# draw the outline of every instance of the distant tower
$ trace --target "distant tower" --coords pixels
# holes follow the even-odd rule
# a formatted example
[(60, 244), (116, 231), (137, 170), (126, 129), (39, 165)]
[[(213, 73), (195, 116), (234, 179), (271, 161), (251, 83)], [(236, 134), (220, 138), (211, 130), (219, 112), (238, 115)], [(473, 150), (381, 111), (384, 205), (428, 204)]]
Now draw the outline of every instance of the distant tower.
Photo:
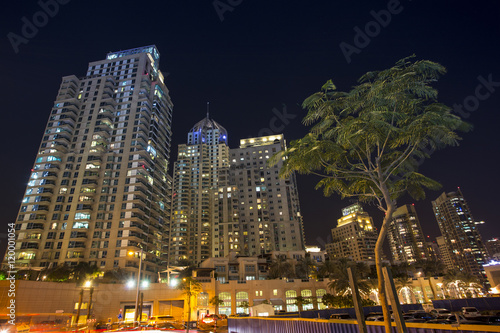
[(375, 261), (375, 255), (374, 251), (377, 238), (377, 233), (374, 228), (372, 219), (363, 209), (358, 203), (346, 207), (342, 211), (343, 217), (338, 219), (338, 223), (336, 228), (331, 229), (332, 239), (332, 243), (327, 244), (326, 248), (331, 260), (337, 258), (349, 258), (356, 261)]
[(214, 237), (214, 226), (216, 222), (212, 209), (213, 201), (213, 195), (220, 186), (226, 186), (228, 182), (229, 155), (228, 136), (226, 129), (210, 118), (207, 111), (207, 116), (195, 124), (188, 134), (187, 144), (178, 145), (178, 159), (174, 164), (172, 218), (170, 231), (169, 258), (169, 263), (177, 263), (181, 260), (186, 260), (196, 264), (213, 256), (212, 244)]
[(440, 236), (436, 238), (436, 242), (438, 246), (439, 250), (439, 258), (443, 263), (445, 266), (447, 270), (454, 270), (454, 266), (449, 252), (446, 244), (444, 236)]
[(459, 187), (456, 192), (442, 193), (432, 204), (436, 218), (450, 256), (452, 265), (450, 269), (475, 275), (483, 281), (485, 281), (485, 273), (483, 266), (486, 262), (487, 257), (486, 250), (476, 226), (476, 222), (473, 217), (465, 199)]
[(429, 255), (427, 249), (419, 220), (414, 205), (405, 205), (398, 208), (393, 214), (393, 218), (388, 227), (388, 238), (389, 244), (394, 261), (412, 263), (422, 259), (428, 259)]

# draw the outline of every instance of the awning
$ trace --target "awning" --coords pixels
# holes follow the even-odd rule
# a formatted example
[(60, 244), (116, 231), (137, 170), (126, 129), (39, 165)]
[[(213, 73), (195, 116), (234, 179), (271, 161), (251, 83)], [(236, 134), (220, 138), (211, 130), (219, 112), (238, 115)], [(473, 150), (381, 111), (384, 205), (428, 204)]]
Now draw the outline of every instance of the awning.
[(283, 305), (285, 304), (283, 300), (281, 299), (272, 299), (270, 300), (273, 306), (274, 305)]

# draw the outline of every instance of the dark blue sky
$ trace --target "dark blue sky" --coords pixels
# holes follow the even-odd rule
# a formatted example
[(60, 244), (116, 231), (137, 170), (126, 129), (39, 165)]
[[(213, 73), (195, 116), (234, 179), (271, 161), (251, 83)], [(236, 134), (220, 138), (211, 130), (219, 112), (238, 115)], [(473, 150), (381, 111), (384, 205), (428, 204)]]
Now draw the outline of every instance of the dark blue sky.
[[(496, 203), (499, 184), (499, 128), (500, 80), (500, 3), (493, 1), (345, 1), (228, 1), (132, 1), (60, 0), (59, 8), (49, 7), (53, 17), (42, 15), (40, 3), (54, 3), (23, 0), (4, 3), (0, 21), (1, 50), (0, 67), (2, 107), (1, 136), (3, 160), (1, 171), (3, 176), (0, 206), (0, 223), (5, 224), (15, 219), (32, 164), (62, 77), (71, 74), (83, 77), (88, 62), (103, 59), (107, 52), (153, 44), (157, 45), (161, 55), (160, 68), (168, 75), (166, 79), (174, 105), (174, 145), (185, 142), (189, 127), (205, 116), (207, 100), (211, 105), (211, 116), (228, 130), (231, 147), (237, 147), (240, 138), (258, 135), (274, 124), (290, 140), (303, 136), (307, 129), (299, 123), (305, 112), (299, 107), (305, 98), (319, 90), (328, 79), (333, 79), (339, 90), (348, 90), (364, 72), (391, 67), (399, 59), (412, 54), (443, 64), (449, 72), (435, 84), (440, 93), (440, 101), (450, 106), (466, 103), (471, 111), (468, 119), (474, 126), (474, 131), (464, 134), (461, 145), (436, 152), (422, 166), (421, 171), (442, 183), (444, 191), (451, 191), (460, 185), (476, 219), (487, 221), (480, 229), (486, 239), (500, 235)], [(313, 190), (315, 178), (300, 176), (299, 187), (307, 244), (314, 244), (334, 227), (342, 207), (350, 203), (335, 196), (323, 199), (321, 191)], [(415, 203), (424, 232), (434, 238), (439, 232), (430, 204), (442, 191), (428, 192), (428, 199)], [(284, 104), (288, 115), (284, 123), (272, 121), (274, 107), (282, 113)], [(341, 43), (357, 48), (347, 59), (341, 48)], [(380, 225), (383, 214), (371, 208), (376, 225)], [(23, 24), (38, 22), (38, 31), (23, 29)], [(221, 20), (213, 3), (226, 8)], [(364, 40), (355, 34), (367, 28), (369, 34)], [(494, 82), (485, 87), (481, 77)], [(402, 198), (399, 203), (412, 203), (411, 198)], [(373, 23), (378, 15), (383, 24)]]

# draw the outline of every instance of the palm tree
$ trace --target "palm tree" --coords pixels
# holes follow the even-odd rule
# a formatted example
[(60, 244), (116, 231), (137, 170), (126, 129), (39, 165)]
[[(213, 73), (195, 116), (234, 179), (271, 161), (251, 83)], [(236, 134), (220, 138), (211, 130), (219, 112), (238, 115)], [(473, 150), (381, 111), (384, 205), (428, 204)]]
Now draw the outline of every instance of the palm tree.
[(120, 268), (118, 266), (118, 268), (111, 270), (107, 271), (103, 274), (103, 278), (102, 281), (108, 283), (122, 283), (126, 281), (128, 276), (127, 277), (127, 273)]
[(299, 319), (301, 316), (301, 310), (303, 309), (303, 305), (311, 304), (312, 302), (310, 298), (306, 298), (301, 296), (297, 296), (295, 299), (295, 300), (294, 304), (297, 305), (299, 314)]
[(80, 282), (87, 280), (90, 276), (95, 276), (99, 271), (98, 267), (95, 265), (90, 265), (89, 263), (85, 262), (80, 262), (75, 266), (71, 269), (71, 271), (73, 276), (73, 280), (77, 280), (75, 281)]
[(59, 265), (55, 267), (48, 270), (46, 275), (47, 277), (47, 281), (54, 281), (59, 282), (68, 281), (72, 272), (72, 270), (66, 265)]
[(416, 298), (413, 289), (413, 281), (411, 278), (405, 277), (399, 277), (394, 279), (395, 286), (398, 293), (398, 296), (402, 296), (402, 294), (403, 290), (407, 290), (410, 292), (411, 298), (411, 304), (415, 304), (416, 302)]
[(481, 290), (483, 287), (478, 278), (472, 274), (464, 273), (461, 278), (462, 283), (460, 284), (461, 288), (465, 290), (465, 294), (466, 294), (469, 299), (469, 295), (472, 297), (478, 297), (478, 290)]
[(461, 282), (463, 278), (463, 274), (453, 270), (449, 270), (445, 275), (443, 278), (443, 283), (446, 288), (448, 291), (450, 298), (451, 296), (450, 289), (454, 287), (455, 293), (455, 298), (462, 298), (461, 289)]
[(241, 301), (238, 307), (240, 307), (244, 309), (244, 313), (247, 313), (247, 311), (250, 306), (249, 302), (247, 301)]
[(219, 314), (219, 307), (224, 304), (224, 301), (217, 296), (213, 296), (209, 301), (209, 303), (215, 307), (215, 313), (218, 314)]
[(427, 60), (413, 61), (413, 56), (399, 60), (392, 68), (380, 71), (368, 72), (359, 79), (359, 84), (346, 92), (339, 92), (331, 80), (327, 81), (318, 92), (310, 96), (303, 102), (303, 106), (308, 112), (303, 121), (304, 125), (313, 125), (306, 136), (291, 143), (289, 149), (276, 153), (269, 163), (274, 165), (283, 160), (280, 176), (287, 179), (295, 172), (303, 174), (314, 174), (322, 178), (315, 187), (322, 188), (326, 197), (337, 192), (342, 198), (356, 197), (361, 201), (373, 201), (383, 213), (383, 221), (375, 247), (375, 258), (382, 310), (385, 318), (384, 325), (387, 333), (392, 332), (382, 269), (383, 244), (397, 204), (396, 199), (407, 193), (416, 199), (424, 199), (425, 188), (438, 189), (441, 185), (417, 171), (421, 162), (437, 149), (459, 144), (458, 130), (466, 130), (470, 127), (453, 113), (451, 108), (437, 102), (437, 90), (431, 86), (446, 70), (442, 65)]
[(335, 271), (335, 262), (331, 260), (325, 260), (318, 268), (318, 277), (326, 278), (330, 278), (331, 274)]
[(365, 274), (369, 272), (369, 267), (365, 264), (361, 262), (355, 262), (346, 258), (342, 258), (335, 261), (335, 265), (333, 267), (333, 272), (330, 273), (330, 278), (333, 279), (327, 286), (338, 295), (342, 295), (351, 294), (349, 279), (347, 268), (351, 267), (354, 276), (358, 282), (358, 287), (360, 292), (365, 295), (370, 295), (370, 288), (364, 280), (360, 280), (364, 273)]
[(370, 289), (370, 295), (373, 294), (375, 294), (375, 299), (376, 299), (375, 303), (377, 304), (381, 303), (379, 301), (378, 293), (379, 295), (378, 286), (378, 280), (375, 278), (365, 279), (364, 281)]
[(426, 277), (436, 276), (440, 276), (444, 274), (445, 268), (444, 263), (441, 261), (428, 259), (426, 260), (420, 260), (415, 263), (415, 267), (420, 267), (424, 273)]
[(298, 278), (301, 278), (306, 279), (310, 277), (317, 277), (317, 271), (316, 262), (312, 260), (308, 255), (307, 257), (301, 258), (297, 263), (295, 266), (295, 273)]
[(188, 322), (186, 333), (190, 332), (189, 331), (189, 327), (191, 319), (192, 305), (192, 298), (197, 296), (202, 290), (202, 284), (195, 279), (191, 277), (187, 277), (182, 279), (180, 283), (177, 285), (177, 289), (182, 291), (182, 294), (188, 302), (188, 318), (187, 322)]
[(294, 276), (294, 272), (292, 264), (290, 263), (286, 257), (277, 255), (275, 259), (273, 259), (269, 267), (269, 271), (268, 278), (271, 279), (275, 279), (283, 277), (288, 278), (293, 278)]

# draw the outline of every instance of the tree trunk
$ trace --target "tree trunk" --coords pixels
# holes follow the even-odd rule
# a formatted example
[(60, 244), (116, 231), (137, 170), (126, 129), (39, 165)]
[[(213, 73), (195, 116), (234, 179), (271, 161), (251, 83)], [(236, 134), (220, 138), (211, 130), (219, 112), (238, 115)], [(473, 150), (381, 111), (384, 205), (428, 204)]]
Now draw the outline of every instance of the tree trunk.
[(188, 321), (186, 327), (186, 333), (189, 333), (189, 328), (191, 327), (189, 327), (191, 319), (191, 296), (189, 293), (188, 304)]
[(388, 311), (387, 296), (385, 286), (385, 281), (384, 276), (382, 270), (382, 263), (383, 245), (388, 229), (388, 225), (392, 218), (393, 213), (395, 210), (395, 206), (393, 202), (390, 197), (389, 191), (387, 188), (386, 184), (382, 182), (380, 188), (384, 197), (384, 200), (387, 206), (386, 214), (384, 218), (382, 226), (376, 243), (375, 250), (375, 258), (378, 281), (379, 294), (380, 304), (381, 305), (384, 318), (384, 325), (386, 333), (391, 333), (391, 319), (389, 309)]

